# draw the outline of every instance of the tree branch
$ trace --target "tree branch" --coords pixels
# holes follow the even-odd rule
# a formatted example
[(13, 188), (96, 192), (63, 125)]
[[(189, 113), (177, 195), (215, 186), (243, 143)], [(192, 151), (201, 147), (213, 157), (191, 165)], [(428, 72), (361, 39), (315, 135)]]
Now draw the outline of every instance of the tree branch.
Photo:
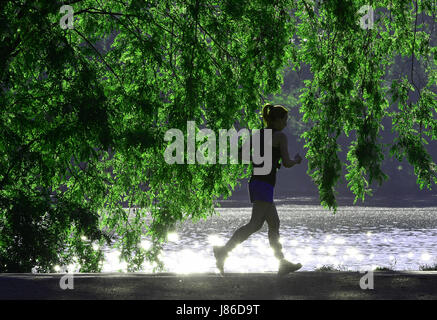
[(314, 12), (311, 11), (308, 5), (305, 0), (302, 0), (306, 9), (307, 12), (310, 17), (311, 21), (311, 24), (313, 28), (313, 32), (318, 35), (319, 42), (317, 43), (319, 50), (320, 51), (321, 51), (320, 44), (321, 40), (320, 39), (320, 35), (318, 33), (318, 27), (317, 29), (313, 20), (313, 16)]
[(417, 25), (417, 20), (418, 14), (417, 1), (415, 1), (415, 8), (416, 12), (415, 21), (414, 34), (412, 47), (412, 51), (411, 68), (411, 80), (414, 86), (418, 89), (414, 83), (413, 75), (414, 63), (414, 56), (415, 44)]
[(90, 47), (96, 52), (102, 61), (107, 67), (114, 75), (120, 83), (121, 85), (122, 83), (122, 82), (118, 75), (115, 72), (110, 65), (109, 65), (101, 54), (87, 38), (75, 28), (71, 29), (74, 30), (81, 38), (85, 40)]

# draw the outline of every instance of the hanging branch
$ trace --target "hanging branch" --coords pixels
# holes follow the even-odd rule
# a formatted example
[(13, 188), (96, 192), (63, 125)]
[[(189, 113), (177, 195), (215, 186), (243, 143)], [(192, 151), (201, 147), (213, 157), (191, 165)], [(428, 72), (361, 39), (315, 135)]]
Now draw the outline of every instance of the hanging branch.
[(307, 12), (310, 17), (310, 19), (314, 34), (317, 34), (318, 36), (319, 42), (317, 44), (320, 52), (321, 50), (320, 45), (321, 41), (320, 38), (320, 34), (318, 32), (318, 27), (317, 29), (313, 20), (314, 14), (315, 13), (311, 11), (306, 1), (304, 0), (302, 0), (305, 6)]
[[(416, 85), (414, 81), (414, 72), (413, 74), (414, 68), (414, 59), (415, 55), (414, 53), (415, 47), (415, 43), (417, 27), (418, 9), (417, 0), (415, 2), (415, 12), (416, 10), (415, 19), (414, 34), (413, 38), (412, 51), (411, 56), (412, 54), (411, 61), (411, 81), (414, 87), (416, 88), (419, 95), (419, 100), (420, 102), (421, 95), (420, 90)], [(422, 137), (422, 119), (420, 119), (419, 124), (420, 128), (419, 129), (421, 139)]]
[(414, 53), (415, 47), (415, 43), (417, 27), (418, 9), (417, 5), (417, 1), (415, 1), (415, 8), (416, 12), (415, 21), (414, 32), (412, 48), (411, 68), (411, 80), (413, 85), (419, 90), (416, 85), (415, 85), (413, 76), (414, 64), (414, 59), (415, 55)]
[(71, 29), (74, 30), (81, 38), (85, 40), (90, 47), (95, 51), (106, 66), (114, 75), (120, 83), (122, 86), (122, 81), (112, 68), (106, 61), (99, 51), (95, 47), (86, 37), (75, 28)]

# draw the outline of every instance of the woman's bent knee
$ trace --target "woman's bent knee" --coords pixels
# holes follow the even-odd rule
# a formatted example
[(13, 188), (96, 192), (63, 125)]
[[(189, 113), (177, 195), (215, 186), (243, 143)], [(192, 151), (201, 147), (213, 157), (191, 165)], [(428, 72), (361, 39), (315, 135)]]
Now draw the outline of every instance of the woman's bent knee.
[(265, 222), (259, 223), (261, 222), (258, 222), (254, 223), (250, 223), (246, 225), (248, 231), (251, 231), (249, 232), (254, 233), (261, 229), (264, 223)]

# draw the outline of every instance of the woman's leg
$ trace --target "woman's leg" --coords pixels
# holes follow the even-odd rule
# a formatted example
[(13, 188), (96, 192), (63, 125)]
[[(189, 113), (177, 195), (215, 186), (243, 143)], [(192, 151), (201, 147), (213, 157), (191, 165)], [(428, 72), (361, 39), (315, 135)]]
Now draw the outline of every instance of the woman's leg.
[(284, 255), (282, 251), (282, 246), (279, 240), (279, 226), (280, 224), (278, 215), (275, 204), (273, 202), (270, 209), (267, 213), (266, 218), (269, 228), (268, 235), (270, 244), (274, 251), (275, 257), (279, 260), (279, 264), (278, 275), (283, 276), (291, 272), (299, 270), (303, 266), (299, 263), (292, 263), (284, 259)]
[(252, 209), (252, 214), (250, 222), (236, 230), (232, 237), (229, 240), (224, 247), (227, 253), (233, 249), (239, 244), (245, 241), (251, 235), (259, 230), (263, 225), (265, 221), (265, 217), (268, 210), (271, 205), (270, 203), (262, 201), (254, 201)]
[(253, 202), (252, 213), (251, 218), (249, 223), (243, 226), (236, 230), (224, 247), (215, 246), (213, 249), (216, 260), (216, 265), (219, 270), (221, 274), (224, 274), (224, 262), (229, 252), (235, 248), (239, 244), (246, 240), (249, 236), (259, 230), (263, 225), (265, 221), (266, 210), (269, 208), (270, 203), (263, 201), (254, 200)]
[(266, 212), (266, 216), (265, 218), (268, 225), (268, 236), (270, 245), (274, 251), (275, 257), (280, 260), (285, 259), (282, 250), (282, 246), (279, 240), (279, 230), (280, 222), (276, 207), (274, 203), (272, 203)]

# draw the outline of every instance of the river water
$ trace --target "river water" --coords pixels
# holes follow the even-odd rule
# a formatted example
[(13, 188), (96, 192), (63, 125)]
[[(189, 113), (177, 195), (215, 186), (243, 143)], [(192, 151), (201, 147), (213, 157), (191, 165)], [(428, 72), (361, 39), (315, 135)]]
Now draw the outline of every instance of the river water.
[[(303, 263), (303, 271), (311, 271), (324, 266), (330, 266), (340, 270), (358, 271), (384, 267), (394, 270), (419, 270), (421, 266), (437, 264), (437, 201), (423, 203), (411, 201), (404, 201), (405, 206), (377, 204), (372, 206), (341, 205), (335, 215), (314, 202), (310, 203), (302, 198), (291, 198), (277, 201), (276, 205), (281, 222), (280, 233), (284, 255), (290, 261)], [(169, 236), (170, 241), (166, 245), (161, 257), (165, 264), (166, 272), (184, 273), (217, 272), (211, 246), (224, 244), (236, 229), (249, 221), (252, 209), (249, 203), (234, 205), (230, 202), (223, 207), (216, 209), (218, 215), (195, 223), (189, 222), (179, 225), (176, 231)], [(230, 253), (225, 264), (225, 272), (276, 272), (278, 264), (268, 243), (266, 223), (262, 229), (253, 235)], [(126, 264), (118, 260), (119, 253), (113, 249), (106, 249), (103, 272), (126, 271)], [(145, 264), (142, 272), (151, 272), (152, 266)]]

